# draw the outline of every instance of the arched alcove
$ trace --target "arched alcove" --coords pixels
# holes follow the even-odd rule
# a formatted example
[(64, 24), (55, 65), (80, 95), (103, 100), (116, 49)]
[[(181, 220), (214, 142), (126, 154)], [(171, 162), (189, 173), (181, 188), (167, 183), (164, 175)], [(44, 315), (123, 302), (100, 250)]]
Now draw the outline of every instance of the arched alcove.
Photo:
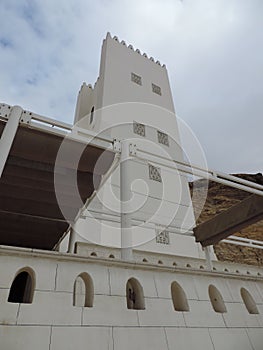
[(127, 308), (130, 309), (139, 310), (143, 310), (145, 309), (145, 305), (143, 289), (141, 285), (137, 279), (135, 278), (131, 278), (127, 281), (126, 288), (126, 292)]
[(171, 292), (173, 304), (175, 311), (183, 311), (188, 312), (189, 310), (189, 306), (186, 295), (183, 289), (178, 283), (174, 281), (171, 285)]
[(25, 268), (19, 270), (16, 275), (12, 283), (9, 294), (8, 298), (8, 302), (13, 303), (32, 303), (35, 287), (35, 275), (34, 271), (30, 268), (29, 267), (25, 267)]
[(90, 116), (90, 123), (91, 125), (94, 119), (94, 108), (95, 110), (94, 105), (91, 109)]
[(259, 314), (259, 312), (256, 304), (252, 296), (249, 291), (242, 287), (240, 290), (240, 293), (244, 303), (247, 309), (250, 314)]
[(225, 304), (222, 296), (218, 289), (213, 285), (209, 285), (208, 291), (209, 293), (209, 297), (213, 308), (215, 312), (221, 313), (225, 313), (227, 312)]
[(92, 279), (88, 273), (84, 272), (77, 276), (77, 277), (74, 283), (73, 298), (73, 306), (86, 307), (93, 307), (94, 295), (94, 287)]

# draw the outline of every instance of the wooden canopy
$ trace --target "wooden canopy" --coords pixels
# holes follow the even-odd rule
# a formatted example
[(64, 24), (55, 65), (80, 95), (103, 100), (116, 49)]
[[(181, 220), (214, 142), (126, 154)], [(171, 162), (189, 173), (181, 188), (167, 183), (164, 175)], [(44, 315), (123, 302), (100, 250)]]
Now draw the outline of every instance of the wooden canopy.
[(255, 194), (253, 194), (244, 200), (225, 211), (221, 213), (209, 220), (197, 226), (194, 230), (194, 234), (197, 242), (201, 243), (203, 247), (214, 244), (227, 237), (250, 225), (255, 223), (263, 219), (263, 197)]
[[(73, 140), (64, 141), (66, 152), (65, 157), (56, 168), (55, 164), (58, 152), (64, 137), (57, 134), (45, 131), (21, 124), (19, 127), (0, 181), (0, 245), (7, 245), (52, 250), (69, 226), (69, 222), (73, 221), (81, 207), (99, 185), (102, 177), (109, 169), (114, 159), (114, 153), (91, 145), (84, 145), (80, 142)], [(76, 170), (71, 160), (80, 155), (81, 154)], [(76, 176), (77, 171), (77, 184), (78, 194), (71, 180)], [(0, 137), (5, 126), (5, 122), (0, 121)], [(57, 168), (56, 181), (59, 185), (55, 192), (54, 175)], [(103, 160), (98, 167), (94, 167), (103, 153)], [(81, 198), (81, 202), (76, 197)], [(59, 204), (57, 198), (59, 196)]]

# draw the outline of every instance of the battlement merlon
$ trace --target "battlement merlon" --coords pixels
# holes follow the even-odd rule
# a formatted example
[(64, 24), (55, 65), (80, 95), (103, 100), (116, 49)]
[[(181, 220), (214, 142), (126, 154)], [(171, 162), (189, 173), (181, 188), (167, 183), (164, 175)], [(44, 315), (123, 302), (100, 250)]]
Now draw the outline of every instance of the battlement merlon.
[[(125, 41), (121, 41), (115, 36), (113, 37), (108, 33), (102, 45), (99, 76), (94, 86), (83, 84), (79, 93), (75, 116), (75, 123), (84, 117), (90, 114), (93, 107), (95, 111), (113, 104), (120, 103), (127, 103), (131, 102), (146, 103), (164, 108), (174, 113), (174, 106), (166, 66), (157, 61), (152, 57), (148, 58), (146, 53), (141, 54), (139, 49), (134, 49), (132, 45), (127, 45)], [(88, 124), (86, 128), (90, 128)]]

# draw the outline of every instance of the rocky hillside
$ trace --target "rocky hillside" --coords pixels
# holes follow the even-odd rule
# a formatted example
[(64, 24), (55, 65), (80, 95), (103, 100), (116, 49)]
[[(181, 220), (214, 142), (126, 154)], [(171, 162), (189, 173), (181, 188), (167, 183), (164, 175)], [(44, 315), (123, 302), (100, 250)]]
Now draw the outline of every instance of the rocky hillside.
[[(203, 208), (200, 215), (197, 220), (197, 224), (203, 222), (223, 211), (249, 196), (249, 193), (220, 184), (213, 182), (209, 182), (208, 189), (208, 194)], [(219, 260), (263, 266), (263, 250), (224, 243), (219, 243), (214, 246), (216, 254)], [(263, 241), (263, 220), (236, 233), (237, 236)], [(194, 192), (193, 201), (195, 212), (196, 214), (200, 208), (201, 199), (205, 192), (206, 182), (203, 180), (194, 181)], [(256, 174), (235, 174), (235, 176), (263, 185), (263, 177), (261, 173)], [(190, 183), (191, 192), (193, 188), (193, 183)]]

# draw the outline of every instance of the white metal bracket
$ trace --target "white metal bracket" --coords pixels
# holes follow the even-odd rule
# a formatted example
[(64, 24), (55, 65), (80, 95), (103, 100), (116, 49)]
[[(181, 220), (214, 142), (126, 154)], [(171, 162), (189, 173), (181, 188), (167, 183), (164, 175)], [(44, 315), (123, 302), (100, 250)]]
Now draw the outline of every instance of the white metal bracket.
[(26, 111), (24, 110), (21, 116), (20, 121), (22, 123), (26, 124), (30, 124), (31, 122), (32, 116), (32, 112)]
[(10, 114), (11, 110), (12, 107), (9, 105), (5, 104), (1, 103), (3, 104), (0, 104), (0, 118), (6, 120), (8, 119)]
[(113, 150), (117, 153), (121, 153), (121, 142), (118, 140), (114, 139), (113, 142)]
[(136, 156), (137, 152), (137, 148), (136, 144), (134, 144), (130, 143), (129, 146), (129, 154), (133, 156)]
[(1, 178), (6, 162), (16, 134), (19, 124), (21, 117), (23, 111), (21, 107), (17, 106), (13, 106), (10, 110), (9, 114), (7, 118), (7, 121), (2, 133), (0, 140), (0, 150), (1, 148), (0, 157), (0, 178)]

